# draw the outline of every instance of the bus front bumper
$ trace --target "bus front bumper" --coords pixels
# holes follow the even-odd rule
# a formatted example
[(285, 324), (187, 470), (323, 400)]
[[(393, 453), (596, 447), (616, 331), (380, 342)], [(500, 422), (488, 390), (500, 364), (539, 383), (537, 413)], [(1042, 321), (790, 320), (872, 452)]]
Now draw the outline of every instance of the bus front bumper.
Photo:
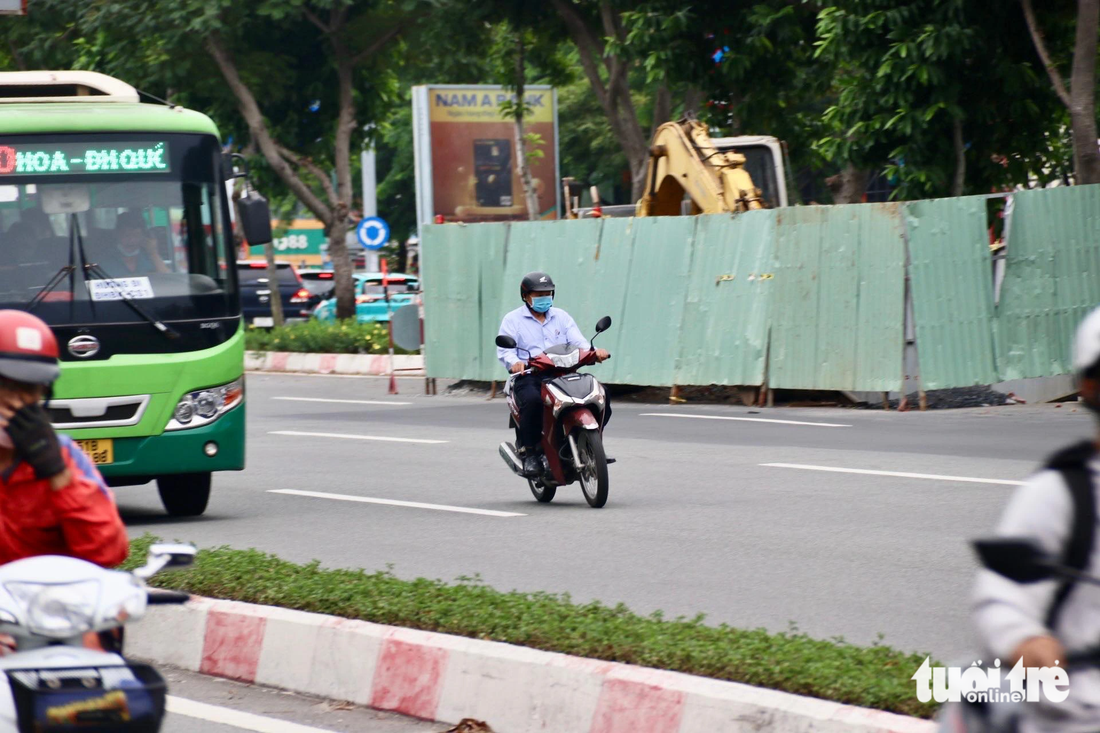
[[(109, 484), (115, 486), (143, 484), (161, 475), (234, 470), (242, 470), (245, 465), (245, 404), (241, 404), (206, 426), (185, 430), (166, 432), (153, 436), (118, 438), (113, 439), (114, 462), (96, 466)], [(218, 448), (215, 456), (207, 456), (206, 449), (207, 443), (214, 443)]]

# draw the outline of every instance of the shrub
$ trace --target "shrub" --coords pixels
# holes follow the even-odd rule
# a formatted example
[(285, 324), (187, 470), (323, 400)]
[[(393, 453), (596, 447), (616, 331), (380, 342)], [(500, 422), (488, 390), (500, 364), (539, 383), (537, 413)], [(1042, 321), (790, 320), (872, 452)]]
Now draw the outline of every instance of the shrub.
[[(327, 322), (314, 320), (272, 329), (265, 329), (249, 326), (246, 331), (246, 349), (252, 351), (273, 351), (362, 354), (380, 354), (388, 352), (388, 326), (384, 323), (369, 323), (361, 324), (349, 319), (345, 321)], [(395, 348), (395, 353), (406, 354), (410, 352)]]

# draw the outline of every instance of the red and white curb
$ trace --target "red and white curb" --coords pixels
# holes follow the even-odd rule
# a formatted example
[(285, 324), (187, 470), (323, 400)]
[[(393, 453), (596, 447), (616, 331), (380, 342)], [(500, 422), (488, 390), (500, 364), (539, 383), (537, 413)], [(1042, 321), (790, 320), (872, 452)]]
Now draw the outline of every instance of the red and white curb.
[(813, 733), (931, 733), (937, 727), (929, 721), (734, 683), (615, 663), (585, 659), (504, 644), (245, 603), (197, 598), (183, 606), (159, 606), (127, 630), (127, 649), (135, 656), (208, 674), (271, 686), (446, 723), (469, 717), (487, 721), (499, 733), (731, 733), (771, 731)]
[[(245, 355), (245, 369), (251, 371), (276, 372), (289, 372), (321, 374), (389, 376), (391, 369), (390, 357), (386, 355), (360, 354), (339, 354), (247, 351)], [(424, 376), (424, 357), (420, 355), (395, 355), (393, 359), (393, 369), (397, 376)]]

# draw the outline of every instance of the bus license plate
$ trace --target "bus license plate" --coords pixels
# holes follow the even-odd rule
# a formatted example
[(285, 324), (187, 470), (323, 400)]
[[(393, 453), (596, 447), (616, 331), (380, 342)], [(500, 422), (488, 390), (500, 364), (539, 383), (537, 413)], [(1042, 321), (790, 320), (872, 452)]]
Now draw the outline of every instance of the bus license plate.
[(113, 463), (113, 439), (92, 439), (90, 440), (74, 440), (92, 460), (95, 465), (109, 464)]

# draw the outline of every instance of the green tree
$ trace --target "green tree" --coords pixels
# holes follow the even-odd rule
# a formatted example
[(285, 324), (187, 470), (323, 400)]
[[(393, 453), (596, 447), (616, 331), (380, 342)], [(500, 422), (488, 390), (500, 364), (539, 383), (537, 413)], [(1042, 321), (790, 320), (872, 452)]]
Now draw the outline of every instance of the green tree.
[[(627, 29), (623, 14), (631, 8), (612, 0), (550, 0), (550, 4), (560, 17), (577, 51), (581, 67), (592, 91), (604, 112), (607, 122), (619, 143), (630, 169), (632, 201), (636, 201), (644, 190), (646, 168), (649, 156), (649, 137), (643, 129), (642, 121), (631, 84), (631, 70), (635, 59), (627, 42)], [(667, 104), (657, 104), (655, 119), (667, 118)], [(667, 94), (654, 89), (653, 94), (667, 99)]]
[(884, 170), (897, 184), (897, 198), (955, 195), (1026, 182), (1030, 173), (1050, 177), (1062, 171), (1060, 129), (1065, 117), (1053, 105), (1028, 60), (1026, 32), (1014, 13), (1006, 13), (997, 0), (823, 0), (817, 23), (817, 58), (835, 70), (831, 104), (822, 118), (829, 130), (817, 141), (817, 149), (836, 165), (846, 167), (848, 196), (861, 194), (868, 170)]
[[(335, 274), (338, 318), (354, 316), (352, 268), (345, 238), (353, 219), (353, 150), (361, 144), (364, 124), (383, 116), (396, 96), (388, 64), (407, 34), (415, 33), (434, 3), (430, 0), (263, 0), (249, 4), (223, 0), (88, 0), (77, 5), (66, 0), (38, 0), (38, 14), (70, 19), (68, 31), (79, 54), (75, 64), (108, 72), (215, 114), (237, 140), (262, 159), (268, 171), (308, 210), (324, 223)], [(19, 50), (28, 54), (35, 52), (34, 42)]]
[(824, 163), (812, 145), (822, 131), (820, 118), (831, 79), (830, 67), (813, 58), (817, 3), (786, 0), (758, 0), (732, 3), (727, 0), (697, 0), (688, 5), (672, 0), (646, 0), (621, 13), (626, 33), (623, 45), (646, 72), (645, 83), (659, 88), (658, 101), (663, 94), (682, 101), (682, 107), (666, 106), (654, 115), (655, 124), (684, 113), (693, 114), (728, 135), (758, 134), (775, 136), (789, 143), (795, 168), (814, 172)]

